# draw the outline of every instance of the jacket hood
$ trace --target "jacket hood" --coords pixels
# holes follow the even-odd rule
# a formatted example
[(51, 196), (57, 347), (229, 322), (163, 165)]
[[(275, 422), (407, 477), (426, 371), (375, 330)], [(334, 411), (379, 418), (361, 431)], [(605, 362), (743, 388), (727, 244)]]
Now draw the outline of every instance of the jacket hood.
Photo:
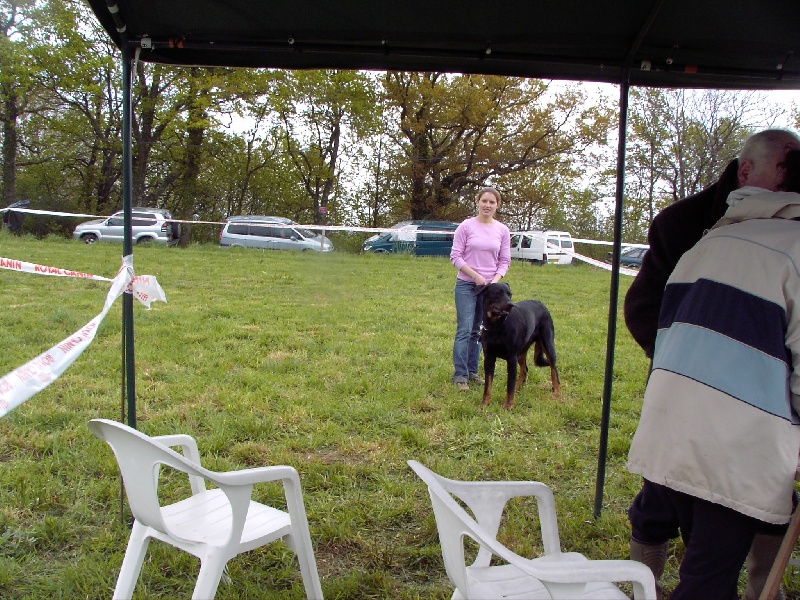
[(753, 219), (768, 219), (772, 218), (789, 219), (800, 219), (800, 194), (791, 192), (770, 192), (756, 187), (745, 187), (730, 193), (733, 201), (723, 217), (715, 223), (712, 229), (735, 223)]

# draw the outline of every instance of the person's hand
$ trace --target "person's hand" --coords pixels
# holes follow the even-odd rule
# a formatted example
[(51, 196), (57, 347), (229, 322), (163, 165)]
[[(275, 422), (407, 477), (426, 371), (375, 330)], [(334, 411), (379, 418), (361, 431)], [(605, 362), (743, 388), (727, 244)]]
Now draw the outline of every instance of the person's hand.
[(484, 277), (478, 273), (476, 273), (476, 275), (473, 279), (477, 285), (482, 286), (487, 285), (487, 281), (485, 277)]

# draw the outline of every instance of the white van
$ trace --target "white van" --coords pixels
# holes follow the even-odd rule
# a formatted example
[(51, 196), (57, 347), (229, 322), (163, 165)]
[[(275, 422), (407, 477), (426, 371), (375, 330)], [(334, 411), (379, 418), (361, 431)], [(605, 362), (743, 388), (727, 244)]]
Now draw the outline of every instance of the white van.
[(567, 265), (572, 263), (572, 256), (569, 252), (573, 252), (573, 242), (570, 232), (549, 230), (547, 231), (530, 231), (513, 233), (511, 237), (511, 246), (510, 251), (512, 259), (526, 260), (538, 264), (562, 264)]

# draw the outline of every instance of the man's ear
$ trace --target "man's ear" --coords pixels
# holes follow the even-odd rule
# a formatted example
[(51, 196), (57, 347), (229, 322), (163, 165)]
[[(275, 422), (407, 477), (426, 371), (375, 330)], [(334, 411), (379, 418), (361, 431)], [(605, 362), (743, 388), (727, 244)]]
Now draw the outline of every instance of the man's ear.
[(752, 161), (747, 159), (741, 160), (740, 158), (737, 172), (738, 178), (738, 182), (740, 187), (744, 187), (747, 183), (749, 179), (752, 172), (754, 166)]

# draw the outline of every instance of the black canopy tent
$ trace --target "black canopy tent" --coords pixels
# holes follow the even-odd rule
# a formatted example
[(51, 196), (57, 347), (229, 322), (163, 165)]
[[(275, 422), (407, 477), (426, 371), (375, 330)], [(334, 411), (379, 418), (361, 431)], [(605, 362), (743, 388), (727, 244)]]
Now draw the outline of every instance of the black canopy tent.
[(397, 70), (432, 70), (620, 83), (627, 77), (630, 85), (685, 87), (774, 89), (800, 87), (800, 59), (794, 56), (798, 48), (800, 8), (794, 0), (772, 0), (768, 3), (715, 0), (560, 0), (456, 0), (289, 0), (224, 0), (116, 0), (88, 0), (98, 18), (118, 46), (126, 42), (141, 50), (139, 60), (169, 64), (299, 69), (322, 68)]
[[(631, 86), (737, 89), (800, 89), (800, 1), (776, 0), (766, 3), (736, 0), (495, 0), (264, 0), (87, 0), (101, 24), (123, 53), (123, 202), (126, 224), (125, 255), (132, 253), (130, 234), (131, 182), (131, 73), (134, 60), (163, 64), (296, 69), (360, 69), (458, 72), (601, 82), (620, 85), (620, 114), (613, 255), (600, 444), (594, 515), (600, 514), (605, 472), (617, 314), (628, 93)], [(123, 304), (125, 367), (129, 422), (135, 427), (135, 394), (132, 298), (128, 293)]]

